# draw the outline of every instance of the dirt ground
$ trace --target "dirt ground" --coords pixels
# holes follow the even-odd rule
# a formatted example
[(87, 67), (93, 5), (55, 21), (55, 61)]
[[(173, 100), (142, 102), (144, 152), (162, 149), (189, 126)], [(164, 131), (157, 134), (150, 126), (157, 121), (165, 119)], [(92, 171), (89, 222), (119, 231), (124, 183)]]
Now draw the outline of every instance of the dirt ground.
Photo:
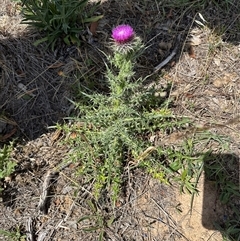
[[(92, 44), (87, 43), (89, 36), (86, 30), (85, 42), (81, 48), (59, 45), (54, 53), (49, 50), (43, 52), (43, 46), (34, 47), (32, 43), (39, 38), (39, 33), (20, 23), (19, 5), (9, 0), (2, 0), (0, 12), (0, 145), (15, 138), (16, 144), (10, 158), (18, 163), (16, 173), (0, 183), (4, 188), (0, 204), (0, 230), (19, 231), (23, 234), (27, 234), (29, 240), (97, 240), (104, 230), (104, 240), (164, 240), (169, 241), (174, 240), (207, 241), (222, 240), (222, 236), (213, 224), (219, 222), (224, 224), (225, 220), (232, 212), (229, 207), (220, 203), (218, 190), (212, 181), (207, 180), (203, 174), (200, 178), (198, 188), (199, 194), (195, 196), (191, 210), (191, 194), (180, 194), (177, 186), (167, 186), (154, 180), (139, 170), (129, 173), (124, 192), (116, 207), (112, 208), (109, 200), (105, 199), (95, 203), (90, 191), (92, 183), (85, 184), (85, 180), (74, 175), (76, 164), (65, 165), (51, 177), (53, 181), (47, 212), (38, 206), (45, 178), (53, 168), (62, 164), (71, 152), (70, 148), (60, 143), (65, 137), (49, 127), (62, 122), (64, 117), (68, 117), (73, 112), (73, 107), (69, 99), (75, 99), (77, 81), (91, 82), (93, 88), (101, 88), (100, 80), (104, 78), (104, 58), (98, 49), (109, 54), (109, 43), (112, 27), (122, 23), (131, 24), (138, 35), (148, 47), (137, 62), (137, 75), (144, 77), (153, 73), (152, 80), (160, 90), (160, 94), (165, 94), (174, 104), (170, 107), (176, 115), (187, 116), (200, 128), (206, 125), (210, 126), (213, 133), (224, 135), (229, 139), (229, 150), (211, 140), (206, 145), (206, 150), (210, 147), (216, 160), (227, 160), (226, 166), (232, 159), (234, 163), (229, 168), (238, 179), (239, 171), (239, 138), (240, 122), (239, 118), (240, 66), (240, 4), (239, 0), (227, 1), (228, 5), (219, 4), (215, 1), (206, 1), (205, 7), (196, 7), (195, 2), (185, 7), (172, 6), (170, 1), (122, 1), (104, 0), (97, 13), (104, 15), (97, 28), (97, 33)], [(168, 64), (154, 74), (154, 68), (175, 50), (176, 54)], [(235, 208), (239, 207), (240, 200), (234, 198)], [(0, 240), (6, 240), (6, 236), (0, 234)], [(172, 82), (170, 91), (165, 87)], [(76, 70), (81, 74), (76, 77)]]

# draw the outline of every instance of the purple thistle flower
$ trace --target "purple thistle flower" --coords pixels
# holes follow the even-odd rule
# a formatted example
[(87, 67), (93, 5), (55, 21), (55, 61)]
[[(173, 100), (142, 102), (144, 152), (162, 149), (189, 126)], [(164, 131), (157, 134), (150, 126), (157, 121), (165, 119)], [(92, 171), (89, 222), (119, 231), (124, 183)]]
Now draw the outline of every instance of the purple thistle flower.
[(116, 42), (119, 44), (124, 44), (132, 40), (134, 36), (134, 31), (132, 27), (128, 25), (120, 25), (118, 26), (112, 30), (112, 37), (115, 41)]

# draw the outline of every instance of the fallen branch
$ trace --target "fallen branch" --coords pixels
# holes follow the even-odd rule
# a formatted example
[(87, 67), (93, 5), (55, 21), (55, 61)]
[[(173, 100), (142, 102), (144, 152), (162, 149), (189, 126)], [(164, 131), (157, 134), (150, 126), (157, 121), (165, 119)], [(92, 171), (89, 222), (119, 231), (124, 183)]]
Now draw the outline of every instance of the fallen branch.
[(45, 214), (47, 214), (48, 209), (47, 205), (49, 197), (50, 189), (52, 185), (54, 178), (56, 174), (55, 172), (48, 171), (44, 180), (42, 189), (42, 193), (41, 193), (39, 202), (38, 206), (39, 210)]
[(47, 214), (48, 210), (48, 202), (50, 197), (49, 195), (51, 191), (52, 186), (56, 178), (56, 177), (59, 173), (61, 171), (67, 167), (72, 163), (70, 162), (69, 162), (62, 166), (58, 166), (60, 167), (55, 169), (57, 170), (49, 170), (46, 175), (44, 179), (43, 185), (42, 187), (42, 191), (40, 197), (38, 206), (39, 210), (45, 214)]
[(26, 227), (27, 241), (34, 241), (34, 236), (33, 225), (33, 221), (31, 217), (30, 216), (26, 223)]

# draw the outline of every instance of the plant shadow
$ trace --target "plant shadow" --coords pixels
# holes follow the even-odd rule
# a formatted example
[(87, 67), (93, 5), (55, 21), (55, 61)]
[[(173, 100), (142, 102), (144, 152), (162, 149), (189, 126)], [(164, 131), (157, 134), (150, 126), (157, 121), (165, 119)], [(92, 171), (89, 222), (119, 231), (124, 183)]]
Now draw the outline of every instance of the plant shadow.
[(204, 158), (204, 191), (203, 196), (202, 219), (202, 223), (205, 228), (212, 230), (217, 229), (223, 232), (223, 235), (233, 240), (239, 240), (240, 234), (240, 223), (239, 219), (240, 215), (239, 208), (240, 199), (239, 184), (239, 157), (234, 154), (217, 154), (207, 153)]

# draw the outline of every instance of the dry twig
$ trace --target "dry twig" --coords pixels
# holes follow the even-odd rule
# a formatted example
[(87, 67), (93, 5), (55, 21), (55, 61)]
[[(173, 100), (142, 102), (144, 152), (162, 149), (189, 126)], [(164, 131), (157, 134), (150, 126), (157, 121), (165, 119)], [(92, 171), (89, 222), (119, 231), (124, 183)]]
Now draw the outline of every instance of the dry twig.
[(158, 72), (158, 71), (171, 61), (174, 56), (176, 55), (179, 45), (180, 39), (181, 39), (181, 35), (179, 34), (177, 38), (175, 47), (172, 52), (167, 58), (154, 68), (154, 73)]
[(33, 226), (32, 225), (33, 221), (31, 217), (29, 217), (29, 219), (27, 221), (26, 225), (27, 241), (32, 241), (36, 240), (34, 238)]

